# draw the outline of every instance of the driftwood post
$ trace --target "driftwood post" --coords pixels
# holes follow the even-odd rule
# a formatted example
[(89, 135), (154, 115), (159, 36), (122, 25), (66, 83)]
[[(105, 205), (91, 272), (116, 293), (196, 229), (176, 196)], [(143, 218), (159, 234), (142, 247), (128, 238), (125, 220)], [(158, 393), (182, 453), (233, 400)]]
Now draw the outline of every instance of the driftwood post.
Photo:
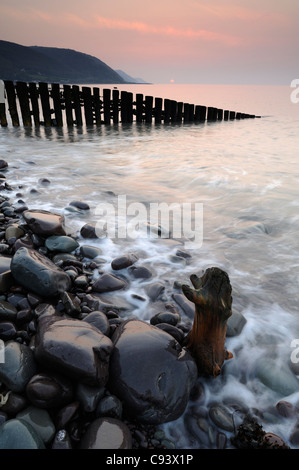
[(221, 368), (225, 360), (233, 357), (232, 353), (226, 351), (224, 344), (225, 344), (227, 325), (227, 321), (232, 312), (232, 290), (228, 274), (215, 266), (206, 270), (203, 276), (199, 277), (195, 274), (191, 275), (190, 279), (195, 289), (193, 289), (187, 285), (182, 286), (183, 293), (189, 300), (195, 304), (195, 314), (193, 326), (191, 330), (185, 339), (184, 344), (193, 356), (197, 364), (199, 375), (217, 377), (221, 372)]

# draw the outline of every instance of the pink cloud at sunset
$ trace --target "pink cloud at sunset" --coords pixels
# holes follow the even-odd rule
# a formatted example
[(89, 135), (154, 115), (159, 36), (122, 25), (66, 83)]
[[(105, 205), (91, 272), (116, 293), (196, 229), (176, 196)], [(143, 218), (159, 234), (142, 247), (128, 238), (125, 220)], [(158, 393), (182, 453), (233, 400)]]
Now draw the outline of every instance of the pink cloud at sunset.
[(0, 39), (28, 46), (34, 45), (70, 48), (92, 55), (102, 60), (115, 69), (121, 69), (133, 76), (138, 76), (155, 83), (169, 82), (170, 78), (179, 83), (288, 83), (296, 76), (297, 53), (296, 48), (299, 23), (299, 6), (297, 0), (278, 1), (274, 0), (231, 0), (227, 2), (222, 0), (153, 0), (148, 4), (135, 0), (87, 0), (83, 3), (76, 0), (63, 2), (56, 0), (46, 3), (35, 0), (1, 0)]

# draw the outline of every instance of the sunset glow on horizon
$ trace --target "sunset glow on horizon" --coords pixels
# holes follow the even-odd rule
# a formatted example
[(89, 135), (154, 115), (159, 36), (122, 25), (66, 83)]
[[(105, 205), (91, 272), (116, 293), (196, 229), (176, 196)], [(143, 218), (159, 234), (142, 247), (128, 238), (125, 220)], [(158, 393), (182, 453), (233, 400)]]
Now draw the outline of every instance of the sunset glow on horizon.
[(83, 2), (76, 0), (42, 2), (35, 0), (1, 0), (1, 13), (0, 17), (1, 39), (27, 46), (35, 45), (74, 49), (96, 57), (114, 69), (120, 69), (134, 77), (140, 77), (152, 83), (225, 83), (288, 84), (299, 74), (297, 63), (297, 44), (299, 21), (299, 6), (297, 0), (278, 0), (231, 0), (227, 2), (222, 0), (153, 0), (149, 3), (132, 0), (87, 0)]

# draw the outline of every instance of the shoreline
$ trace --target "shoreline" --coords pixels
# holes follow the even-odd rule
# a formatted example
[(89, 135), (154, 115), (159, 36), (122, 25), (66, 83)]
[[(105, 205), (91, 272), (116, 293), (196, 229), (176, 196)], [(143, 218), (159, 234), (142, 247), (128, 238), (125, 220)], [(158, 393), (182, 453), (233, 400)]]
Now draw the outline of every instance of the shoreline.
[[(0, 396), (5, 403), (0, 408), (0, 448), (1, 444), (1, 425), (11, 422), (16, 426), (11, 433), (29, 433), (28, 442), (35, 448), (81, 448), (83, 439), (87, 448), (92, 448), (96, 436), (104, 422), (105, 426), (110, 426), (114, 442), (116, 429), (123, 436), (118, 448), (145, 449), (176, 449), (175, 442), (168, 439), (158, 424), (146, 424), (124, 418), (122, 400), (109, 390), (109, 361), (102, 360), (101, 367), (87, 376), (84, 370), (80, 369), (80, 364), (65, 364), (54, 373), (55, 366), (48, 367), (49, 352), (42, 337), (48, 331), (47, 322), (53, 329), (53, 316), (61, 321), (67, 318), (77, 329), (79, 321), (93, 327), (87, 332), (80, 332), (79, 336), (91, 334), (92, 342), (95, 329), (100, 328), (101, 341), (106, 341), (100, 356), (108, 358), (114, 349), (110, 339), (125, 321), (121, 306), (103, 302), (101, 296), (107, 297), (127, 287), (126, 278), (120, 274), (132, 268), (131, 273), (141, 280), (148, 279), (149, 273), (138, 265), (138, 258), (132, 254), (125, 254), (111, 261), (112, 275), (101, 274), (100, 251), (88, 245), (88, 241), (95, 236), (91, 224), (84, 224), (76, 238), (65, 232), (63, 216), (38, 211), (42, 216), (37, 225), (32, 209), (28, 208), (25, 201), (12, 202), (9, 198), (10, 186), (5, 179), (6, 165), (0, 171), (4, 171), (0, 190), (8, 194), (0, 195), (1, 249), (0, 258), (21, 258), (19, 263), (15, 262), (14, 275), (4, 270), (0, 275), (1, 294), (0, 299), (0, 337), (5, 344), (9, 342), (10, 351), (5, 353), (13, 365), (17, 361), (23, 370), (15, 375), (16, 388), (10, 386), (9, 371), (3, 371), (0, 363)], [(174, 305), (170, 305), (157, 317), (149, 323), (161, 332), (168, 332), (180, 345), (190, 329), (190, 324), (182, 323), (179, 309)], [(42, 285), (33, 286), (22, 268), (25, 263), (31, 274), (37, 268), (37, 278), (44, 272), (48, 275), (46, 257), (58, 270), (51, 265), (49, 277), (42, 280), (50, 282), (52, 290), (49, 295), (41, 291)], [(41, 434), (46, 421), (51, 432), (42, 438), (32, 431), (30, 424), (20, 429), (20, 422), (34, 420), (34, 415), (38, 421)], [(215, 449), (232, 448), (225, 432), (218, 430)], [(201, 387), (198, 385), (188, 389), (189, 395), (188, 404), (198, 401), (200, 406)], [(208, 443), (202, 430), (195, 432), (199, 447), (208, 448)], [(163, 290), (157, 284), (150, 294), (156, 300)], [(177, 418), (182, 416), (188, 405), (183, 400), (180, 407)], [(189, 410), (187, 416), (187, 426), (191, 430), (194, 425)], [(101, 313), (87, 322), (86, 318), (95, 312)], [(98, 426), (97, 431), (91, 430), (90, 425), (96, 421)], [(72, 351), (69, 344), (63, 346), (68, 353)], [(28, 216), (24, 224), (21, 219), (26, 211)], [(206, 414), (198, 417), (208, 423)], [(36, 361), (35, 350), (41, 351)], [(105, 372), (99, 377), (99, 370), (104, 368)], [(275, 437), (271, 447), (279, 442)], [(81, 352), (85, 354), (86, 348), (84, 343)], [(90, 358), (91, 368), (96, 360)], [(95, 279), (94, 271), (100, 273)], [(88, 432), (90, 437), (82, 439)], [(43, 322), (47, 327), (42, 330)], [(285, 444), (280, 440), (280, 447)], [(78, 378), (74, 373), (75, 366)]]

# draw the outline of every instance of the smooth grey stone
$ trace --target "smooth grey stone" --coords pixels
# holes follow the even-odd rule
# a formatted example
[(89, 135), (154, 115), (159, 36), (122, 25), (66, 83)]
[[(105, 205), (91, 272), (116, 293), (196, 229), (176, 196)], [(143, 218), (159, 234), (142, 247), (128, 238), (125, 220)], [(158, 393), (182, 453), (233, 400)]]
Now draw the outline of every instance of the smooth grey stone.
[(92, 223), (87, 223), (82, 227), (80, 231), (80, 235), (85, 239), (92, 239), (103, 238), (106, 236), (105, 232), (102, 231), (97, 229), (96, 224)]
[(274, 391), (278, 392), (283, 396), (287, 396), (299, 390), (299, 382), (298, 380), (287, 366), (283, 367), (274, 360), (276, 359), (268, 358), (259, 358), (257, 362), (256, 373), (257, 378), (265, 385)]
[(229, 318), (227, 322), (227, 331), (226, 333), (227, 337), (231, 337), (239, 335), (243, 329), (247, 321), (245, 317), (239, 312), (233, 309), (232, 314)]
[(1, 321), (5, 321), (4, 320), (8, 321), (12, 321), (12, 322), (16, 319), (17, 311), (16, 307), (10, 303), (4, 300), (0, 300), (0, 317)]
[(123, 312), (127, 312), (135, 308), (134, 304), (132, 304), (125, 300), (122, 296), (118, 297), (114, 294), (109, 293), (107, 294), (102, 294), (94, 293), (92, 294), (87, 294), (86, 299), (88, 307), (95, 311), (95, 310), (104, 312), (105, 314), (110, 311), (113, 311), (119, 313)]
[(4, 355), (5, 359), (4, 363), (0, 363), (0, 382), (3, 382), (9, 390), (16, 392), (23, 392), (27, 384), (33, 375), (36, 373), (37, 367), (33, 351), (27, 345), (21, 344), (12, 340), (5, 343)]
[(110, 325), (107, 317), (103, 312), (99, 311), (94, 311), (90, 313), (84, 318), (85, 323), (86, 322), (87, 322), (95, 327), (102, 333), (107, 336), (109, 335)]
[(146, 292), (151, 301), (156, 301), (162, 294), (165, 290), (165, 286), (161, 283), (160, 282), (156, 282), (146, 287)]
[(47, 410), (32, 406), (28, 407), (17, 414), (16, 418), (24, 420), (32, 426), (45, 444), (49, 443), (55, 435), (55, 427), (53, 422)]
[(127, 286), (126, 282), (108, 273), (104, 273), (101, 277), (96, 280), (92, 286), (92, 290), (99, 293), (104, 293), (123, 289)]
[(138, 256), (136, 254), (132, 253), (131, 254), (127, 254), (116, 258), (112, 260), (111, 265), (112, 269), (117, 270), (125, 269), (126, 268), (132, 265), (138, 260)]
[(83, 245), (81, 246), (80, 247), (80, 251), (81, 255), (87, 258), (92, 259), (93, 259), (101, 255), (102, 255), (102, 250), (99, 248), (92, 246), (87, 245)]
[(150, 319), (150, 323), (153, 325), (155, 325), (159, 323), (167, 323), (175, 327), (180, 320), (180, 316), (177, 314), (169, 312), (161, 312), (155, 315)]
[(136, 279), (148, 279), (152, 277), (152, 271), (148, 268), (144, 266), (131, 266), (129, 269), (130, 274)]
[(109, 391), (122, 400), (125, 414), (140, 422), (150, 424), (159, 424), (174, 420), (180, 417), (185, 410), (191, 390), (196, 381), (198, 372), (194, 359), (171, 335), (145, 322), (138, 320), (126, 320), (118, 326), (112, 337), (114, 348), (110, 360)]
[(5, 237), (6, 241), (7, 241), (12, 238), (13, 238), (17, 239), (22, 237), (25, 233), (17, 224), (13, 224), (9, 226), (8, 226), (5, 231)]
[(214, 424), (215, 424), (220, 428), (227, 431), (231, 432), (234, 431), (234, 422), (232, 413), (225, 407), (223, 406), (218, 405), (210, 407), (209, 411), (209, 415)]
[(81, 276), (76, 277), (73, 282), (76, 287), (83, 290), (87, 288), (89, 284), (89, 282), (87, 276), (83, 275), (79, 275)]
[(86, 322), (74, 319), (49, 316), (44, 316), (39, 319), (35, 345), (35, 355), (39, 363), (48, 365), (47, 367), (76, 380), (92, 386), (99, 385), (105, 385), (108, 379), (109, 367), (109, 358), (113, 348), (111, 340), (94, 327)]
[(14, 280), (10, 270), (0, 274), (0, 294), (3, 293), (7, 292), (13, 284)]
[(11, 271), (14, 278), (20, 285), (37, 294), (46, 297), (55, 296), (69, 289), (71, 285), (70, 277), (61, 269), (45, 256), (37, 252), (37, 251), (21, 247), (14, 255), (11, 262)]
[(184, 295), (180, 294), (173, 294), (172, 297), (174, 300), (179, 306), (181, 308), (188, 318), (193, 319), (195, 314), (195, 308), (193, 303), (187, 299)]
[(57, 214), (52, 212), (41, 210), (29, 210), (23, 212), (23, 217), (26, 223), (29, 227), (35, 234), (44, 236), (45, 237), (53, 235), (66, 235), (65, 224), (65, 220), (63, 215)]
[(69, 261), (78, 261), (76, 257), (73, 254), (69, 253), (59, 253), (55, 255), (54, 255), (52, 259), (53, 263), (59, 265), (60, 262)]
[(109, 417), (104, 418), (98, 418), (89, 425), (80, 443), (80, 449), (132, 449), (132, 437), (129, 429), (126, 424), (119, 420)]
[(45, 449), (45, 446), (42, 440), (35, 430), (30, 424), (25, 421), (21, 419), (14, 418), (7, 421), (0, 427), (0, 449)]
[(71, 206), (73, 206), (81, 210), (89, 210), (90, 208), (90, 206), (86, 203), (82, 201), (78, 201), (76, 200), (77, 201), (72, 201), (68, 204)]
[(69, 253), (75, 250), (79, 245), (79, 243), (71, 237), (67, 236), (58, 236), (54, 235), (49, 237), (48, 237), (45, 242), (45, 246), (51, 251), (55, 251), (65, 253), (63, 252)]

